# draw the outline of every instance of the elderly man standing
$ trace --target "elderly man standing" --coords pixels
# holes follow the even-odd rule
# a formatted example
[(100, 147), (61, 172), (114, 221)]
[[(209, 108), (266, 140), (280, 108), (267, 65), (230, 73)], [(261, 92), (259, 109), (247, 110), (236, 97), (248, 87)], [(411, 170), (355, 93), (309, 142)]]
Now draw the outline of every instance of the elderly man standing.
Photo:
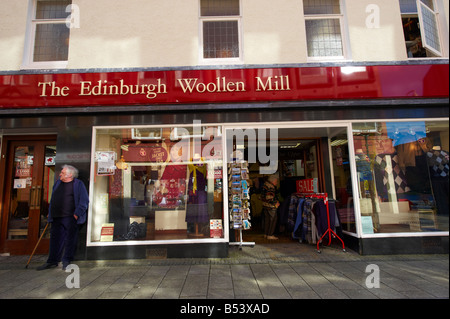
[(50, 249), (48, 258), (46, 263), (38, 267), (37, 270), (49, 269), (57, 266), (62, 259), (63, 265), (63, 271), (73, 261), (78, 239), (78, 226), (86, 222), (86, 213), (89, 202), (89, 197), (85, 186), (81, 180), (77, 179), (78, 175), (78, 171), (75, 167), (68, 165), (64, 165), (58, 179), (53, 187), (52, 196), (49, 207), (48, 222), (52, 223), (50, 235)]

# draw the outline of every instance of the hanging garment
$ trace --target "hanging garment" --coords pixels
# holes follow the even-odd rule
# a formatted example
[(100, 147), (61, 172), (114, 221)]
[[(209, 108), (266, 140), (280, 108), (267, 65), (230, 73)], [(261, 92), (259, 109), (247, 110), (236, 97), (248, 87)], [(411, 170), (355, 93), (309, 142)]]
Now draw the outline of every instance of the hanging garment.
[(330, 227), (332, 230), (336, 230), (337, 227), (340, 227), (339, 217), (337, 212), (335, 200), (329, 200), (328, 202), (328, 206), (330, 218)]
[(323, 200), (316, 200), (313, 207), (313, 212), (316, 218), (315, 223), (315, 225), (317, 228), (319, 236), (320, 237), (325, 233), (328, 228), (327, 208)]
[(186, 213), (186, 222), (191, 223), (204, 223), (209, 222), (208, 206), (207, 199), (206, 185), (207, 181), (206, 165), (189, 165), (190, 173), (189, 181), (188, 186), (188, 197)]
[(205, 190), (206, 184), (206, 178), (207, 174), (206, 169), (206, 165), (202, 164), (197, 165), (191, 164), (189, 164), (189, 174), (190, 172), (189, 181), (189, 190), (194, 194), (195, 194), (197, 190)]
[(288, 224), (289, 215), (291, 203), (291, 198), (296, 196), (288, 196), (287, 198), (282, 201), (278, 209), (279, 217), (279, 230), (282, 231)]
[[(318, 239), (320, 238), (316, 225), (316, 217), (314, 213), (312, 213), (311, 216), (311, 225), (310, 223), (311, 238), (309, 242), (311, 244), (316, 244)], [(314, 203), (313, 206), (315, 205)]]
[(293, 232), (296, 224), (298, 208), (299, 199), (296, 195), (291, 195), (290, 197), (289, 204), (290, 202), (287, 216), (286, 229), (289, 232)]
[(332, 226), (332, 230), (334, 230), (337, 235), (341, 238), (343, 237), (342, 229), (340, 219), (337, 208), (336, 209), (336, 204), (335, 200), (332, 199), (328, 201), (328, 205), (330, 217), (330, 223)]
[(310, 243), (312, 242), (312, 238), (311, 219), (313, 202), (312, 200), (308, 198), (309, 199), (305, 199), (303, 206), (302, 219), (302, 232), (301, 236), (302, 240)]
[(449, 174), (449, 153), (445, 151), (441, 150), (440, 151), (436, 150), (437, 151), (433, 151), (427, 152), (427, 158), (428, 164), (430, 168), (430, 177), (433, 178), (447, 178), (448, 180)]
[[(388, 194), (390, 190), (390, 187), (394, 186), (397, 194), (409, 192), (410, 188), (408, 187), (406, 178), (405, 174), (400, 167), (398, 160), (398, 155), (395, 153), (391, 154), (378, 154), (375, 158), (374, 171), (376, 178), (376, 183), (377, 191), (378, 195), (386, 199), (388, 198)], [(394, 185), (391, 185), (390, 180), (394, 180)]]
[(303, 209), (303, 205), (305, 200), (304, 198), (300, 198), (298, 199), (297, 210), (296, 215), (295, 224), (293, 228), (292, 236), (294, 239), (298, 239), (301, 238), (302, 230), (302, 224), (303, 220), (302, 217)]
[(449, 212), (449, 153), (445, 151), (441, 150), (437, 151), (431, 151), (427, 153), (427, 157), (429, 168), (431, 181), (433, 189), (433, 193), (435, 200), (438, 215), (443, 215), (448, 216)]

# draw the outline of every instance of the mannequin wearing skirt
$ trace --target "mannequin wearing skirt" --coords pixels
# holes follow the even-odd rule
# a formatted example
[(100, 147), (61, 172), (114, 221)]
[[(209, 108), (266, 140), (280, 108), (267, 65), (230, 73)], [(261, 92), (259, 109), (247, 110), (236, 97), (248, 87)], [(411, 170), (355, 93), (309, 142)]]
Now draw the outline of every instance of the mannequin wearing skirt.
[(188, 196), (186, 214), (186, 222), (190, 223), (195, 225), (195, 234), (190, 234), (196, 236), (203, 236), (199, 231), (199, 224), (208, 223), (209, 219), (206, 187), (207, 185), (207, 179), (206, 164), (189, 164), (189, 171)]

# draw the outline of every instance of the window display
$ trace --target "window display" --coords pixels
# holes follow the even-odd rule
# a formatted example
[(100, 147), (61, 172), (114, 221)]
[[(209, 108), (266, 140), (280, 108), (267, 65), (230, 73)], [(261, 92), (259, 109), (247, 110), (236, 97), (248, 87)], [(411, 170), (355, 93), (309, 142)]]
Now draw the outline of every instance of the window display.
[(223, 209), (222, 186), (223, 171), (221, 131), (218, 127), (196, 126), (186, 127), (95, 128), (94, 173), (92, 215), (90, 221), (90, 241), (94, 242), (139, 240), (140, 241), (163, 241), (208, 238), (223, 238), (224, 232), (220, 229), (223, 224)]
[(354, 142), (359, 189), (359, 200), (361, 209), (363, 233), (419, 232), (440, 231), (448, 231), (448, 209), (449, 139), (448, 122), (432, 121), (419, 121), (415, 122), (392, 122), (358, 123), (353, 124)]

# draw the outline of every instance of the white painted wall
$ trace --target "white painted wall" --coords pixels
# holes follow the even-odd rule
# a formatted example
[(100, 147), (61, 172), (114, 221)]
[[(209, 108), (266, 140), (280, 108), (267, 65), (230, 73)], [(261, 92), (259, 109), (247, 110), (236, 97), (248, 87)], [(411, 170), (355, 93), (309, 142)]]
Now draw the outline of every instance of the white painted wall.
[[(71, 30), (68, 69), (111, 68), (138, 68), (196, 66), (200, 66), (199, 37), (199, 0), (167, 0), (163, 1), (151, 0), (72, 0), (80, 8), (80, 28)], [(243, 40), (243, 63), (247, 65), (308, 63), (302, 0), (241, 0)], [(398, 2), (391, 0), (343, 0), (347, 30), (345, 34), (350, 51), (349, 61), (394, 61), (407, 60)], [(26, 39), (27, 19), (29, 3), (34, 0), (0, 0), (0, 71), (17, 70), (21, 69)], [(374, 4), (379, 8), (380, 18), (379, 27), (368, 29), (366, 21), (371, 12), (366, 12), (367, 7)], [(449, 25), (449, 4), (447, 0), (436, 0), (442, 2), (444, 25), (447, 36)]]

